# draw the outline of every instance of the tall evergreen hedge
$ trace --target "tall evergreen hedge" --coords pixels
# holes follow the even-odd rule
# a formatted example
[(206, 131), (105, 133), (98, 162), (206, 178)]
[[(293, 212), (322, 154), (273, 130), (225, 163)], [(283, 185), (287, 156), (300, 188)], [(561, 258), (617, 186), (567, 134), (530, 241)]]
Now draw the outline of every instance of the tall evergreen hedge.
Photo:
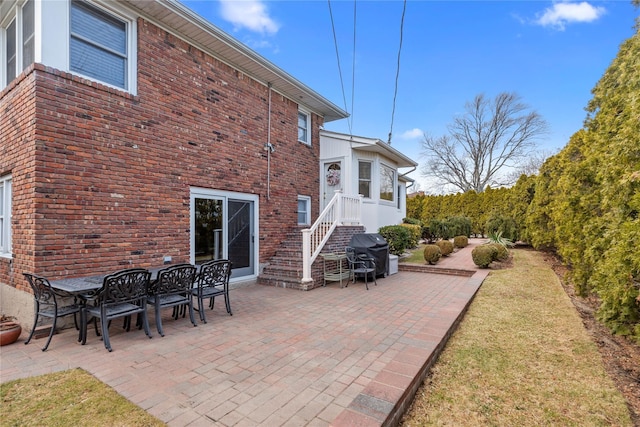
[(598, 317), (615, 332), (632, 336), (640, 343), (640, 25), (635, 35), (621, 45), (619, 53), (592, 91), (593, 97), (589, 103), (584, 128), (577, 131), (559, 153), (547, 159), (536, 176), (524, 176), (511, 188), (488, 189), (478, 195), (474, 192), (443, 196), (429, 196), (407, 200), (407, 214), (425, 222), (463, 216), (471, 219), (473, 234), (485, 235), (488, 229), (508, 225), (514, 233), (537, 248), (556, 251), (570, 268), (570, 278), (580, 294), (595, 293), (601, 300)]

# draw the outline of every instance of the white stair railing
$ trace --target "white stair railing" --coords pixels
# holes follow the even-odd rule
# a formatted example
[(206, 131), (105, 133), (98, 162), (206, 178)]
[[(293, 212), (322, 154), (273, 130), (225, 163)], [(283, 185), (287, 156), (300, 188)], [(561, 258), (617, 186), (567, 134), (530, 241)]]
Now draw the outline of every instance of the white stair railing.
[(362, 196), (348, 196), (343, 194), (341, 190), (337, 190), (334, 196), (310, 228), (302, 230), (303, 246), (303, 274), (302, 283), (307, 283), (312, 281), (311, 272), (311, 266), (328, 240), (331, 234), (338, 225), (361, 225)]

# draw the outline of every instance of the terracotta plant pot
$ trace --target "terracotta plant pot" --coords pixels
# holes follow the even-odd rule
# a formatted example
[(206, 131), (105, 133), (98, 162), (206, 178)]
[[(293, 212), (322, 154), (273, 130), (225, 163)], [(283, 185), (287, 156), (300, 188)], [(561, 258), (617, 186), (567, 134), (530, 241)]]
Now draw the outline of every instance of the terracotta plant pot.
[(2, 346), (14, 343), (19, 337), (21, 333), (22, 329), (21, 325), (15, 322), (9, 321), (11, 322), (5, 322), (0, 324), (0, 346)]

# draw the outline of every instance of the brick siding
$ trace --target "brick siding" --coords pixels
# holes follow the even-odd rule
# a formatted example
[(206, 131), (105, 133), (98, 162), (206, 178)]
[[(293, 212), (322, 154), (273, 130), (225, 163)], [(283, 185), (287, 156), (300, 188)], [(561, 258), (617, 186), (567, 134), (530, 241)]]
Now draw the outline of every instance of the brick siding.
[[(263, 149), (268, 137), (269, 88), (148, 22), (140, 18), (138, 25), (138, 92), (136, 96), (36, 63), (0, 93), (0, 155), (0, 174), (12, 173), (14, 194), (13, 219), (13, 266), (0, 261), (0, 281), (18, 287), (25, 284), (11, 275), (28, 270), (54, 277), (99, 274), (134, 265), (153, 266), (162, 264), (163, 256), (170, 255), (174, 262), (189, 262), (190, 249), (190, 186), (259, 195), (260, 263), (271, 257), (288, 230), (297, 227), (297, 194), (310, 195), (315, 201), (319, 192), (318, 166), (320, 117), (312, 115), (312, 145), (297, 142), (297, 104), (273, 91), (271, 99), (271, 141), (277, 150), (271, 156), (270, 195), (267, 199), (267, 152)], [(315, 218), (319, 203), (312, 203)]]

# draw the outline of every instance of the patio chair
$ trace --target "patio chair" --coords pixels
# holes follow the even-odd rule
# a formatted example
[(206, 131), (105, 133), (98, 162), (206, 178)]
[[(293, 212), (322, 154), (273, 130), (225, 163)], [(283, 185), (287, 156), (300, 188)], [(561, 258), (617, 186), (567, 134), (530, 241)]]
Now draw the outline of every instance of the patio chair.
[(209, 308), (213, 310), (215, 297), (224, 295), (226, 310), (229, 315), (233, 315), (230, 305), (229, 294), (229, 281), (231, 273), (232, 263), (228, 260), (213, 260), (202, 264), (196, 280), (196, 286), (192, 291), (198, 302), (198, 311), (202, 322), (207, 323), (204, 308), (204, 300), (209, 299)]
[(377, 285), (376, 276), (376, 268), (375, 259), (366, 255), (356, 255), (355, 249), (352, 247), (346, 247), (345, 251), (352, 281), (354, 284), (357, 276), (364, 276), (366, 290), (368, 290), (368, 275), (373, 274), (374, 284)]
[(159, 271), (157, 280), (151, 284), (147, 300), (149, 304), (153, 306), (155, 311), (156, 326), (160, 335), (164, 337), (161, 315), (161, 310), (170, 307), (174, 308), (173, 315), (174, 320), (178, 318), (179, 308), (188, 307), (189, 311), (190, 319), (193, 325), (197, 326), (194, 315), (192, 295), (196, 274), (196, 267), (190, 264), (178, 264)]
[(34, 335), (40, 317), (49, 318), (53, 319), (48, 339), (41, 351), (46, 351), (56, 330), (57, 321), (59, 317), (73, 315), (76, 329), (79, 329), (77, 315), (81, 309), (81, 304), (75, 295), (59, 290), (52, 288), (48, 280), (44, 277), (29, 273), (22, 273), (33, 290), (34, 298), (34, 308), (35, 316), (33, 326), (25, 344), (29, 343)]
[(150, 330), (147, 315), (147, 295), (151, 273), (147, 269), (137, 268), (124, 270), (105, 276), (102, 287), (92, 298), (93, 305), (87, 305), (82, 309), (81, 332), (81, 339), (83, 346), (86, 342), (87, 332), (87, 326), (90, 316), (100, 319), (103, 341), (106, 349), (110, 352), (112, 351), (108, 330), (110, 321), (117, 318), (127, 318), (135, 314), (139, 315), (146, 335), (151, 338)]

